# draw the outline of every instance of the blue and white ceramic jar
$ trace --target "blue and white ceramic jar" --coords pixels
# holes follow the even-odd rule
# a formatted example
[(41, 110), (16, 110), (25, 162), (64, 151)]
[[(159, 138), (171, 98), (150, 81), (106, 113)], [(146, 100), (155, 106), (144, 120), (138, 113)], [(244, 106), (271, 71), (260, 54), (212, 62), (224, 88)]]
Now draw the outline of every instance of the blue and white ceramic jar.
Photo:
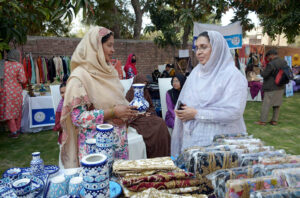
[(109, 175), (107, 163), (107, 156), (103, 154), (99, 153), (95, 154), (91, 154), (86, 156), (82, 158), (81, 163), (81, 164), (83, 168), (82, 172), (83, 176), (83, 183), (84, 193), (86, 198), (100, 198), (109, 197)]
[(87, 149), (88, 154), (92, 154), (97, 152), (96, 141), (96, 139), (94, 138), (89, 138), (91, 139), (87, 139), (85, 142)]
[(13, 182), (12, 186), (15, 192), (18, 197), (24, 197), (29, 198), (33, 197), (33, 194), (31, 194), (31, 184), (32, 184), (31, 180), (27, 178), (22, 178), (24, 179), (20, 179)]
[(31, 171), (33, 175), (38, 175), (43, 173), (44, 171), (44, 163), (42, 159), (40, 157), (40, 152), (35, 152), (33, 153), (32, 154), (32, 159), (30, 163)]
[(132, 101), (131, 101), (129, 105), (132, 106), (136, 106), (139, 113), (140, 114), (146, 113), (147, 109), (149, 108), (149, 104), (147, 100), (144, 97), (144, 90), (145, 84), (140, 83), (138, 84), (133, 84), (132, 86), (134, 90), (134, 97)]
[(107, 156), (108, 160), (108, 164), (109, 172), (111, 172), (114, 158), (114, 150), (113, 146), (114, 142), (114, 127), (110, 124), (100, 124), (102, 125), (97, 125), (96, 130), (97, 130), (96, 139), (96, 153), (101, 153)]

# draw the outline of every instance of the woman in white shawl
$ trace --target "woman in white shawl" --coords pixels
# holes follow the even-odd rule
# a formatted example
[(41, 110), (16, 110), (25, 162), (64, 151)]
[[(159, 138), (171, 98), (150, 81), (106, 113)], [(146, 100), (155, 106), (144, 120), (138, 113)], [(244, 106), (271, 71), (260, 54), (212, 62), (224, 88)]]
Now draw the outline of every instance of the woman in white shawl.
[(245, 108), (247, 95), (247, 81), (244, 76), (240, 73), (236, 67), (225, 39), (219, 32), (211, 31), (200, 33), (196, 42), (196, 56), (199, 63), (193, 70), (189, 76), (180, 94), (176, 107), (176, 109), (180, 108), (182, 110), (176, 110), (176, 115), (173, 133), (172, 132), (171, 152), (172, 156), (178, 155), (186, 148), (194, 146), (207, 146), (211, 144), (215, 135), (224, 134), (246, 133), (246, 129), (243, 117), (243, 113)]

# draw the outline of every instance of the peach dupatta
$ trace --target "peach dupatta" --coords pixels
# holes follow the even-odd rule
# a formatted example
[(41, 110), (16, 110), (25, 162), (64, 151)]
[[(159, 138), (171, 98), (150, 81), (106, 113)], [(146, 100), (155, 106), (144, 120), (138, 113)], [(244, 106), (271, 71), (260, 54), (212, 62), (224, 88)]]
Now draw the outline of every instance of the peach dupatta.
[[(128, 105), (128, 102), (123, 95), (123, 88), (119, 80), (117, 72), (111, 64), (106, 62), (101, 41), (102, 37), (110, 33), (111, 31), (103, 27), (92, 27), (85, 35), (76, 48), (71, 60), (71, 74), (68, 80), (66, 90), (61, 120), (61, 124), (63, 129), (63, 133), (61, 157), (62, 162), (65, 168), (79, 167), (77, 135), (78, 137), (78, 129), (73, 124), (70, 115), (74, 108), (82, 105), (86, 105), (90, 108), (101, 109), (106, 109), (111, 108), (115, 105), (120, 104)], [(74, 78), (79, 79), (82, 87), (75, 87), (79, 84), (74, 82)], [(79, 91), (83, 89), (86, 91)]]

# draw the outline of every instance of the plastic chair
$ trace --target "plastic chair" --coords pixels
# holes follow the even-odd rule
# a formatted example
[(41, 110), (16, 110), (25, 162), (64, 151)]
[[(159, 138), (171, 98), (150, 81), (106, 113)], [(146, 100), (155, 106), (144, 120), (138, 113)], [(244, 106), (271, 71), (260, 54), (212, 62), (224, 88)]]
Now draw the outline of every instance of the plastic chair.
[(60, 85), (50, 85), (50, 89), (53, 103), (54, 108), (54, 112), (56, 112), (57, 107), (61, 99), (60, 90)]
[(158, 78), (158, 82), (159, 88), (160, 98), (162, 113), (162, 118), (165, 119), (165, 116), (167, 111), (166, 98), (166, 94), (168, 90), (172, 88), (171, 81), (172, 78)]
[(125, 97), (127, 93), (131, 86), (133, 82), (133, 78), (129, 79), (121, 80), (120, 81), (124, 89), (124, 95)]

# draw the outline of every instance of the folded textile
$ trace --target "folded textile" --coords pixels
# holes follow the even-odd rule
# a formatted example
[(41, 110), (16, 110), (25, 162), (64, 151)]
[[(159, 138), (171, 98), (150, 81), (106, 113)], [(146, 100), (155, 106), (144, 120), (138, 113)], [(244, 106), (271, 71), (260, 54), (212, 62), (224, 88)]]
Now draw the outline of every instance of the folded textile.
[(272, 157), (276, 156), (282, 157), (286, 155), (284, 150), (278, 150), (274, 151), (267, 151), (255, 153), (244, 154), (240, 154), (239, 157), (239, 166), (245, 166), (258, 164), (259, 162), (260, 157)]
[(282, 185), (284, 185), (288, 187), (300, 187), (300, 168), (289, 168), (287, 169), (277, 169), (273, 170), (272, 175), (275, 176), (279, 177), (281, 182), (282, 182)]
[(226, 183), (226, 198), (249, 198), (251, 192), (264, 189), (272, 189), (282, 187), (279, 182), (277, 177), (274, 177), (268, 176), (266, 177), (262, 177), (246, 179), (240, 179), (228, 180)]
[(238, 165), (238, 153), (234, 152), (221, 151), (209, 152), (203, 152), (199, 150), (195, 149), (193, 149), (185, 152), (180, 155), (177, 160), (176, 163), (181, 169), (182, 165), (187, 171), (193, 173), (197, 176), (205, 176), (217, 170), (222, 169), (230, 168), (239, 166)]
[[(162, 189), (158, 191), (171, 194), (194, 194), (194, 193), (198, 194), (199, 192), (199, 187), (185, 187), (183, 188), (166, 189)], [(130, 191), (126, 186), (122, 185), (124, 195), (126, 196), (124, 197), (131, 197), (141, 192), (138, 192)]]
[(245, 138), (252, 138), (252, 136), (247, 136), (249, 135), (245, 133), (243, 134), (227, 134), (215, 135), (213, 139), (213, 142), (220, 142), (221, 140), (227, 138), (225, 139), (230, 139)]
[(181, 171), (182, 172), (174, 172), (162, 173), (148, 176), (132, 177), (128, 177), (130, 178), (125, 177), (122, 179), (122, 183), (123, 185), (128, 187), (131, 186), (144, 182), (167, 182), (172, 180), (185, 179), (190, 178), (195, 175), (194, 174)]
[(139, 193), (137, 193), (134, 195), (130, 197), (135, 198), (158, 198), (156, 197), (163, 198), (196, 198), (194, 197), (203, 198), (207, 198), (207, 196), (205, 195), (179, 195), (171, 194), (159, 191), (159, 190), (152, 188), (151, 188)]
[(278, 188), (276, 189), (267, 189), (254, 192), (253, 191), (250, 195), (250, 198), (299, 198), (300, 196), (300, 188)]
[(275, 164), (292, 163), (300, 163), (300, 155), (289, 155), (285, 156), (268, 156), (270, 157), (261, 156), (259, 159), (259, 163), (262, 164), (266, 165)]
[(228, 169), (222, 169), (214, 172), (208, 175), (207, 178), (211, 180), (216, 196), (221, 198), (225, 197), (225, 193), (226, 193), (225, 189), (225, 185), (228, 180), (235, 179), (241, 179), (259, 177), (264, 176), (263, 173), (263, 166), (261, 165), (256, 165), (254, 166), (240, 167)]
[(123, 175), (127, 173), (133, 173), (146, 172), (148, 171), (152, 173), (158, 171), (167, 171), (178, 170), (178, 169), (173, 162), (170, 157), (161, 157), (157, 158), (146, 159), (136, 160), (119, 160), (114, 162), (113, 167), (113, 172), (117, 174)]
[(272, 174), (272, 171), (276, 169), (280, 169), (295, 168), (300, 167), (300, 163), (287, 163), (285, 164), (279, 164), (265, 165), (263, 169), (261, 170), (264, 172), (263, 175), (267, 176)]
[(199, 187), (185, 187), (183, 188), (164, 189), (159, 191), (161, 192), (173, 194), (180, 194), (195, 193), (193, 192), (197, 193), (199, 191)]
[(177, 166), (195, 174), (195, 175), (200, 181), (199, 189), (200, 187), (200, 193), (205, 194), (211, 194), (214, 190), (212, 186), (211, 181), (206, 178), (206, 174), (207, 175), (217, 170), (222, 169), (230, 168), (238, 166), (238, 153), (234, 152), (221, 151), (207, 152), (203, 152), (196, 148), (194, 149), (190, 149), (182, 153), (178, 158), (176, 162)]
[(225, 139), (227, 138), (224, 139), (220, 142), (224, 144), (235, 145), (242, 145), (247, 144), (258, 145), (263, 146), (263, 142), (259, 139), (252, 138), (246, 139), (245, 138), (239, 139)]
[(180, 188), (185, 187), (198, 186), (200, 183), (199, 179), (184, 179), (180, 180), (173, 180), (165, 182), (142, 182), (136, 185), (134, 185), (127, 188), (132, 191), (139, 192), (150, 188), (161, 189), (167, 189)]

